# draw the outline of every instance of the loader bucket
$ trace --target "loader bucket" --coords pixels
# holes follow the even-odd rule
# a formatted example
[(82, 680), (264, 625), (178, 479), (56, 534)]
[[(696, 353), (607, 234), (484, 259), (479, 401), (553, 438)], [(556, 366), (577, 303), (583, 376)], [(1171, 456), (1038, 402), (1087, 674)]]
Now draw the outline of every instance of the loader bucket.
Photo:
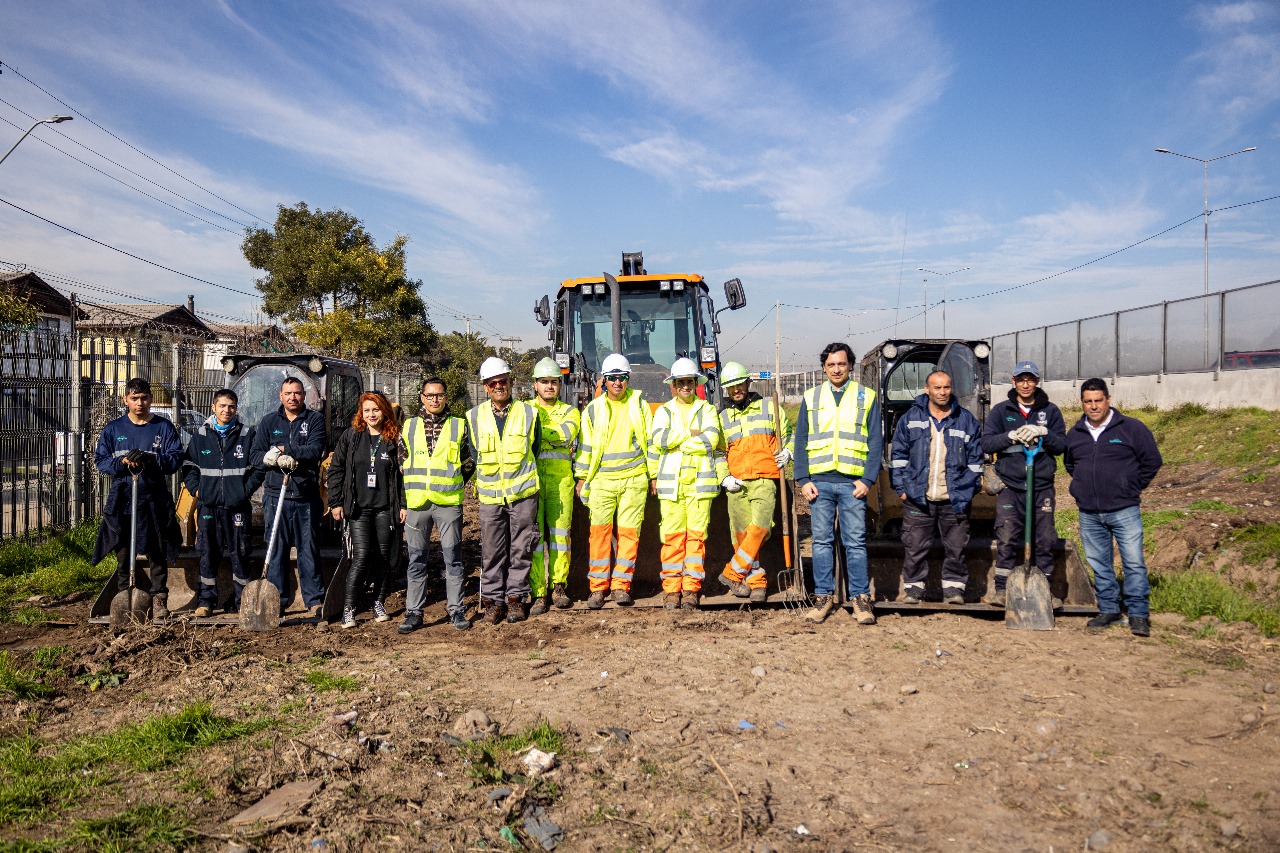
[[(727, 499), (723, 493), (713, 499), (706, 546), (705, 575), (702, 586), (702, 606), (743, 605), (747, 600), (732, 596), (717, 578), (735, 551), (728, 518)], [(647, 498), (636, 567), (630, 593), (638, 606), (661, 606), (663, 598), (660, 569), (661, 538), (659, 534), (660, 510), (658, 499), (652, 495)], [(571, 532), (571, 560), (569, 576), (569, 593), (580, 608), (590, 593), (588, 578), (589, 513), (586, 507), (575, 499)], [(759, 558), (769, 580), (768, 590), (771, 601), (778, 593), (776, 574), (786, 568), (782, 542), (780, 505), (775, 504), (774, 524), (770, 537), (763, 546)], [(791, 535), (795, 566), (798, 554), (793, 500), (792, 504)], [(606, 608), (615, 606), (606, 599)]]

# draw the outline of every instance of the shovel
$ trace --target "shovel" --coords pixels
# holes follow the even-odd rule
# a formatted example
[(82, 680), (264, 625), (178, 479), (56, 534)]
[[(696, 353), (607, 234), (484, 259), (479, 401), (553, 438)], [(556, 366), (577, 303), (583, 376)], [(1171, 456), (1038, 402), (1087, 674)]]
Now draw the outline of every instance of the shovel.
[(266, 576), (268, 572), (277, 538), (289, 476), (286, 471), (283, 479), (268, 541), (263, 568), (263, 577), (248, 583), (242, 592), (239, 614), (239, 625), (242, 630), (257, 632), (267, 631), (278, 627), (280, 618), (281, 592)]
[[(784, 468), (779, 468), (779, 493), (781, 516), (781, 532), (783, 547), (785, 568), (777, 574), (777, 585), (784, 594), (784, 603), (788, 604), (794, 600), (805, 604), (808, 598), (802, 570), (793, 566), (793, 555), (790, 522), (790, 492)], [(781, 448), (782, 438), (780, 400), (776, 381), (773, 390), (774, 431)]]
[(131, 623), (142, 624), (148, 622), (151, 606), (151, 595), (136, 587), (137, 542), (138, 474), (133, 474), (131, 480), (131, 526), (129, 548), (130, 565), (128, 589), (118, 592), (112, 599), (109, 614), (109, 625), (115, 629), (120, 629)]
[(1025, 448), (1026, 462), (1026, 501), (1024, 530), (1026, 560), (1012, 570), (1007, 580), (1005, 621), (1007, 629), (1052, 631), (1055, 625), (1051, 593), (1047, 578), (1034, 563), (1033, 526), (1033, 476), (1034, 458), (1041, 448), (1038, 440), (1035, 446)]

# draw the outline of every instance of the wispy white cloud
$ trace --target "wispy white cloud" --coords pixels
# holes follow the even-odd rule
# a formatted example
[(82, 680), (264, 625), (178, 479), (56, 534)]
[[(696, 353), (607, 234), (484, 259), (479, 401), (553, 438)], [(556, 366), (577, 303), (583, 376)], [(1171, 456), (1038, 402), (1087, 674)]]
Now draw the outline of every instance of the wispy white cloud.
[(1200, 69), (1196, 82), (1199, 105), (1203, 114), (1218, 116), (1224, 123), (1223, 132), (1226, 136), (1243, 124), (1260, 116), (1280, 101), (1280, 9), (1275, 4), (1250, 1), (1199, 6), (1193, 14), (1193, 19), (1202, 34), (1205, 44), (1191, 59), (1193, 66)]

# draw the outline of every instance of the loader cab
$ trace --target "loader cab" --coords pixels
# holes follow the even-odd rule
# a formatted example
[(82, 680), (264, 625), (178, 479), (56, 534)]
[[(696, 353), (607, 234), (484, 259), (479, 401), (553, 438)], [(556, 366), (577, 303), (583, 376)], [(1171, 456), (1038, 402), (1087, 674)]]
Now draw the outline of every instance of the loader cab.
[(351, 424), (362, 388), (362, 378), (358, 367), (352, 362), (316, 356), (294, 355), (246, 356), (233, 354), (223, 358), (223, 366), (229, 375), (228, 385), (239, 396), (239, 418), (245, 424), (256, 425), (264, 415), (279, 408), (279, 395), (281, 384), (286, 377), (297, 378), (303, 384), (306, 408), (324, 413), (328, 446), (331, 451), (338, 438)]

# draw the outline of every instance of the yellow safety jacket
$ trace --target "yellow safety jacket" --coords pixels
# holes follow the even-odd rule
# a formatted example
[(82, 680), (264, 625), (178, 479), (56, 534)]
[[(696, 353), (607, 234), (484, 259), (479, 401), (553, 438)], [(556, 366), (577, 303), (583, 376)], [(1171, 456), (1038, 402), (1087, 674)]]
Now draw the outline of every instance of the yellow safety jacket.
[(553, 473), (559, 476), (571, 476), (575, 445), (581, 428), (581, 415), (577, 408), (556, 399), (549, 408), (538, 402), (533, 403), (539, 419), (540, 433), (540, 447), (537, 459), (538, 469), (545, 473)]
[(413, 417), (406, 422), (403, 433), (407, 454), (402, 467), (406, 509), (421, 509), (429, 503), (444, 506), (455, 506), (462, 504), (464, 479), (460, 463), (464, 423), (459, 417), (448, 417), (444, 420), (433, 450), (429, 451), (424, 420), (420, 417)]
[(869, 426), (867, 421), (876, 397), (876, 392), (850, 379), (837, 407), (829, 380), (805, 392), (804, 399), (807, 410), (808, 426), (807, 452), (809, 474), (815, 474), (833, 471), (846, 476), (857, 478), (864, 476), (869, 448)]
[[(719, 492), (719, 482), (715, 470), (714, 453), (721, 441), (721, 424), (715, 409), (704, 400), (696, 397), (687, 408), (674, 399), (663, 404), (654, 415), (648, 454), (653, 466), (657, 467), (657, 494), (660, 499), (677, 500), (682, 485), (686, 486), (686, 493), (698, 497), (712, 498)], [(692, 429), (700, 429), (701, 435), (690, 435)]]
[(538, 421), (537, 415), (530, 403), (519, 401), (511, 401), (502, 433), (499, 435), (491, 404), (488, 400), (467, 412), (472, 444), (476, 451), (476, 492), (481, 503), (496, 505), (509, 504), (537, 493), (539, 484), (533, 447)]
[(721, 480), (730, 475), (745, 481), (763, 478), (778, 479), (779, 470), (774, 458), (781, 448), (790, 446), (792, 442), (792, 428), (785, 410), (779, 408), (778, 413), (783, 434), (780, 439), (775, 434), (773, 401), (756, 395), (742, 410), (728, 403), (719, 413), (723, 430), (723, 445), (716, 455), (717, 475)]
[(574, 464), (574, 478), (589, 482), (597, 476), (620, 479), (633, 476), (637, 469), (645, 470), (650, 480), (657, 476), (657, 467), (647, 457), (651, 419), (650, 410), (640, 391), (629, 388), (622, 402), (627, 407), (630, 423), (629, 436), (615, 436), (614, 448), (607, 447), (611, 433), (611, 414), (607, 396), (603, 394), (590, 402), (583, 411), (579, 445)]

